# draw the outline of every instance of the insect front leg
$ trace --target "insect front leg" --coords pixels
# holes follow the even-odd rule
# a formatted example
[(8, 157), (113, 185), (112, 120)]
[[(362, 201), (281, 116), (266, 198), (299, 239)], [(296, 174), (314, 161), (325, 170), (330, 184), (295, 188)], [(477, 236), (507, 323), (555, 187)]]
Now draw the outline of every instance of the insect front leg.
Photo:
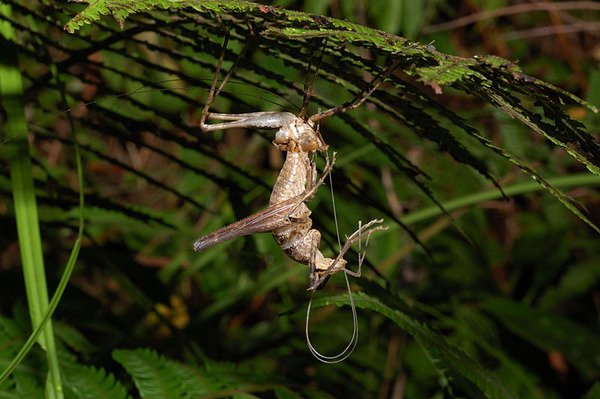
[[(255, 112), (239, 114), (230, 114), (212, 113), (209, 111), (212, 103), (222, 90), (226, 83), (232, 75), (246, 52), (248, 47), (248, 42), (246, 42), (240, 53), (218, 87), (217, 84), (218, 77), (221, 70), (226, 50), (230, 35), (228, 31), (225, 37), (220, 56), (217, 63), (215, 72), (207, 100), (202, 112), (200, 123), (200, 127), (203, 132), (210, 132), (223, 129), (240, 128), (277, 129), (292, 123), (297, 119), (292, 113), (271, 111), (261, 112)], [(211, 119), (216, 120), (228, 121), (227, 122), (214, 124), (207, 124), (206, 121)]]
[(219, 73), (220, 73), (222, 65), (230, 35), (230, 31), (227, 31), (218, 61), (216, 67), (215, 72), (207, 100), (202, 112), (200, 123), (200, 127), (204, 132), (205, 123), (209, 116), (209, 110), (216, 95), (220, 92), (226, 81), (227, 77), (224, 79), (221, 85), (217, 91), (216, 88)]
[(397, 68), (403, 63), (402, 59), (398, 58), (371, 80), (368, 86), (364, 89), (354, 98), (341, 105), (321, 112), (321, 111), (309, 118), (313, 122), (317, 122), (328, 118), (336, 114), (349, 112), (361, 106), (379, 87), (393, 72)]

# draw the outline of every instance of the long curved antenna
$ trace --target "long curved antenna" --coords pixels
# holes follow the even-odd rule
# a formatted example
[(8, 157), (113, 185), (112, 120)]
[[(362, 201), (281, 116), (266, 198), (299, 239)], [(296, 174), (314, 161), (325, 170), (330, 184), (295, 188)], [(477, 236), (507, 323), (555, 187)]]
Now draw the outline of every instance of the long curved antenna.
[(373, 79), (372, 79), (367, 88), (363, 89), (359, 94), (352, 99), (341, 105), (318, 113), (308, 118), (312, 122), (317, 122), (339, 113), (345, 113), (354, 109), (362, 105), (367, 99), (403, 61), (402, 59), (398, 58), (382, 71)]
[[(331, 194), (332, 202), (333, 213), (336, 231), (336, 235), (338, 243), (338, 248), (341, 253), (342, 247), (340, 239), (339, 226), (337, 215), (337, 212), (334, 193), (333, 182), (332, 174), (330, 173), (328, 177), (329, 178), (329, 182)], [(329, 156), (327, 152), (326, 155), (327, 162), (329, 162)]]
[[(344, 269), (344, 273), (353, 320), (353, 334), (347, 346), (339, 354), (332, 356), (323, 355), (315, 348), (310, 339), (309, 330), (309, 322), (312, 302), (315, 290), (312, 293), (307, 308), (307, 312), (305, 329), (307, 344), (311, 353), (316, 358), (320, 361), (326, 363), (338, 363), (348, 358), (354, 350), (358, 341), (358, 321), (356, 307), (349, 281), (348, 274), (360, 278), (363, 263), (366, 255), (366, 251), (372, 231), (374, 230), (368, 230), (365, 244), (363, 248), (361, 238), (365, 228), (359, 220), (359, 228), (352, 236), (358, 235), (358, 242), (359, 246), (358, 257), (358, 271), (355, 273), (348, 270)], [(366, 225), (371, 225), (381, 221), (375, 220)], [(349, 244), (347, 242), (345, 246)]]
[(356, 347), (358, 340), (358, 321), (356, 307), (348, 278), (347, 273), (344, 274), (346, 282), (353, 320), (353, 334), (348, 344), (339, 354), (332, 356), (323, 355), (315, 348), (310, 339), (309, 328), (309, 324), (312, 300), (313, 300), (314, 290), (312, 293), (308, 304), (305, 328), (306, 338), (309, 349), (312, 355), (321, 362), (330, 364), (342, 362), (350, 356)]
[[(332, 364), (341, 362), (349, 357), (354, 350), (358, 342), (358, 321), (356, 308), (347, 273), (344, 273), (351, 308), (353, 323), (353, 331), (352, 336), (347, 346), (339, 354), (332, 356), (323, 355), (315, 348), (310, 339), (309, 328), (310, 315), (312, 302), (315, 290), (312, 291), (307, 308), (307, 312), (305, 329), (307, 344), (312, 355), (321, 362)], [(341, 252), (342, 249), (340, 239), (333, 188), (333, 181), (331, 177), (331, 173), (329, 173), (329, 177), (333, 206), (334, 217), (335, 221), (338, 244)], [(329, 156), (326, 152), (326, 161), (329, 165)], [(359, 253), (359, 271), (362, 260)]]

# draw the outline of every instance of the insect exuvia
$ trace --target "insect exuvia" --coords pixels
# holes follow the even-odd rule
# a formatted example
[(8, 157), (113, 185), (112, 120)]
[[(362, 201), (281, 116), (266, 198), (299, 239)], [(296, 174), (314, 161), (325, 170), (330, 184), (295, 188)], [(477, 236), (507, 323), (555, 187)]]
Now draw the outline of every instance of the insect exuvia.
[[(340, 106), (316, 114), (305, 119), (288, 112), (279, 112), (275, 111), (238, 114), (222, 114), (209, 112), (210, 105), (215, 96), (220, 92), (232, 72), (228, 73), (217, 90), (216, 88), (217, 78), (222, 62), (223, 54), (221, 54), (207, 103), (203, 110), (200, 125), (203, 132), (237, 128), (277, 129), (273, 143), (276, 148), (286, 152), (286, 159), (274, 186), (267, 209), (217, 230), (197, 240), (194, 244), (194, 250), (199, 251), (222, 242), (241, 236), (262, 232), (272, 232), (277, 242), (288, 256), (297, 261), (309, 265), (310, 281), (309, 289), (317, 289), (329, 275), (343, 270), (352, 273), (345, 269), (346, 263), (342, 256), (354, 242), (365, 236), (383, 228), (380, 224), (383, 220), (374, 220), (362, 226), (349, 239), (335, 259), (325, 258), (319, 250), (320, 234), (316, 229), (312, 229), (311, 212), (304, 202), (312, 197), (335, 163), (335, 157), (326, 167), (320, 179), (317, 178), (316, 165), (310, 161), (310, 157), (315, 151), (324, 152), (329, 148), (318, 131), (318, 122), (335, 114), (352, 110), (361, 105), (372, 92), (377, 88), (396, 66), (395, 62), (372, 82), (370, 89), (351, 101)], [(206, 124), (209, 119), (224, 122), (213, 124)]]
[[(343, 257), (353, 244), (379, 230), (385, 229), (381, 224), (384, 220), (376, 219), (362, 225), (350, 236), (335, 258), (325, 257), (320, 250), (321, 233), (312, 227), (311, 212), (305, 202), (314, 196), (316, 191), (328, 175), (335, 163), (335, 151), (331, 160), (327, 159), (325, 167), (319, 178), (315, 163), (310, 159), (317, 152), (325, 152), (329, 148), (319, 132), (318, 125), (319, 121), (341, 112), (347, 112), (361, 105), (366, 99), (385, 79), (398, 64), (393, 64), (371, 82), (370, 88), (351, 101), (307, 118), (302, 117), (306, 110), (310, 89), (305, 94), (304, 107), (299, 116), (286, 112), (257, 112), (238, 114), (210, 113), (209, 109), (213, 99), (221, 91), (237, 62), (227, 74), (217, 90), (217, 77), (221, 67), (228, 38), (227, 35), (207, 101), (202, 113), (200, 125), (203, 132), (234, 128), (277, 129), (273, 143), (279, 150), (286, 152), (286, 158), (275, 184), (267, 208), (246, 218), (219, 229), (198, 239), (194, 244), (194, 250), (199, 251), (237, 237), (262, 232), (272, 232), (277, 243), (290, 258), (309, 267), (309, 290), (314, 290), (320, 287), (330, 275), (342, 271), (353, 276), (360, 276), (360, 267), (364, 258), (359, 258), (359, 270), (355, 272), (346, 269), (347, 262)], [(307, 339), (312, 353), (321, 360), (327, 362), (343, 361), (350, 353), (356, 336), (356, 312), (353, 305), (353, 314), (355, 321), (355, 332), (350, 345), (339, 355), (331, 357), (321, 355), (313, 348), (307, 335)], [(206, 124), (207, 120), (222, 121), (214, 124)]]
[(352, 244), (362, 237), (382, 228), (381, 226), (371, 227), (383, 221), (374, 220), (361, 227), (348, 241), (336, 258), (325, 258), (319, 249), (321, 235), (319, 231), (312, 228), (311, 211), (304, 202), (313, 196), (328, 174), (335, 163), (335, 152), (332, 161), (328, 161), (320, 178), (318, 178), (315, 164), (310, 161), (310, 155), (316, 151), (325, 151), (327, 147), (310, 120), (306, 122), (290, 113), (284, 112), (258, 112), (249, 114), (209, 114), (209, 118), (231, 121), (222, 124), (202, 125), (203, 130), (208, 131), (232, 127), (279, 128), (272, 143), (279, 149), (287, 152), (286, 159), (274, 185), (268, 207), (264, 210), (215, 231), (197, 240), (194, 244), (194, 249), (198, 251), (227, 240), (245, 235), (263, 232), (272, 232), (277, 243), (288, 256), (298, 262), (309, 265), (309, 289), (313, 290), (319, 287), (329, 275), (344, 270), (352, 275), (357, 274), (345, 269), (347, 262), (343, 257)]

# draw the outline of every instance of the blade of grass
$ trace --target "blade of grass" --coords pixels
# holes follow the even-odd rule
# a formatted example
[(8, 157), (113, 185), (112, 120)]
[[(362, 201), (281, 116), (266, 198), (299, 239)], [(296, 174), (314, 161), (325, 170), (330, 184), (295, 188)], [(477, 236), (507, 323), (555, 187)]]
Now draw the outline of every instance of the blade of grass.
[[(496, 188), (469, 195), (442, 203), (445, 209), (449, 212), (488, 201), (502, 199), (502, 194)], [(590, 173), (582, 173), (566, 176), (556, 177), (547, 179), (547, 181), (556, 187), (565, 189), (574, 187), (595, 186), (600, 184), (600, 177)], [(420, 222), (430, 218), (439, 216), (443, 213), (437, 206), (431, 206), (418, 211), (413, 212), (401, 218), (402, 222), (408, 225)], [(536, 191), (540, 191), (544, 188), (536, 182), (525, 182), (523, 183), (517, 183), (503, 188), (505, 195), (509, 197)], [(387, 232), (383, 232), (383, 234), (389, 234), (395, 227), (391, 227)]]
[[(10, 169), (14, 207), (20, 251), (29, 310), (33, 328), (40, 326), (44, 313), (48, 308), (48, 294), (45, 275), (38, 217), (34, 186), (22, 95), (22, 81), (18, 60), (17, 49), (13, 42), (15, 35), (14, 28), (4, 21), (0, 26), (0, 34), (4, 39), (0, 45), (0, 53), (3, 60), (0, 64), (0, 91), (7, 118), (4, 128), (5, 136), (13, 138), (6, 146)], [(48, 366), (48, 373), (46, 381), (46, 398), (63, 398), (63, 392), (53, 330), (51, 321), (48, 321), (37, 341), (45, 349)], [(10, 20), (11, 8), (3, 3), (0, 7), (0, 14)]]
[[(431, 206), (403, 216), (400, 220), (407, 225), (415, 224), (436, 217), (443, 216), (418, 234), (419, 239), (425, 242), (452, 224), (454, 220), (444, 215), (442, 209), (437, 206)], [(503, 193), (494, 188), (488, 190), (464, 196), (442, 203), (447, 212), (454, 212), (453, 216), (457, 220), (469, 207), (489, 201), (503, 199)], [(557, 188), (566, 189), (577, 187), (600, 186), (600, 177), (591, 173), (581, 173), (567, 176), (549, 178), (548, 182)], [(544, 190), (543, 186), (535, 182), (524, 182), (503, 187), (504, 196), (510, 197)], [(396, 264), (413, 250), (413, 244), (408, 244), (403, 246), (379, 264), (379, 270), (383, 272)], [(380, 233), (381, 236), (400, 229), (398, 225), (392, 225), (389, 229)]]
[[(45, 313), (38, 326), (34, 330), (16, 355), (0, 375), (0, 385), (11, 374), (16, 367), (24, 358), (33, 346), (56, 309), (62, 297), (75, 266), (80, 250), (84, 226), (84, 210), (83, 171), (81, 161), (80, 150), (76, 135), (76, 131), (73, 127), (72, 119), (69, 117), (75, 152), (75, 158), (78, 178), (79, 200), (78, 234), (61, 279)], [(61, 96), (63, 103), (66, 103), (65, 93), (61, 89)], [(58, 74), (54, 70), (53, 73), (58, 81)]]

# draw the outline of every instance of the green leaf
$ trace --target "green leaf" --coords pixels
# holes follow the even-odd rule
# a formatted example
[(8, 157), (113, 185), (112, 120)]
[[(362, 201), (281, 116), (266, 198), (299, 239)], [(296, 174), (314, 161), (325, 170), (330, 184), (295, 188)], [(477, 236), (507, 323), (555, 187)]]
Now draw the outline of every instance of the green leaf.
[(594, 374), (600, 369), (600, 334), (588, 330), (573, 322), (562, 317), (542, 312), (504, 298), (492, 298), (482, 302), (482, 307), (493, 315), (512, 332), (544, 351), (559, 351), (576, 367), (585, 373)]
[(257, 397), (251, 392), (259, 392), (276, 390), (281, 393), (286, 394), (291, 392), (287, 387), (272, 383), (273, 378), (266, 376), (254, 369), (239, 367), (232, 364), (207, 361), (204, 367), (192, 366), (168, 359), (158, 354), (153, 350), (141, 348), (133, 350), (115, 350), (112, 357), (121, 364), (132, 377), (141, 397), (150, 399), (155, 398), (194, 398), (206, 396), (223, 397)]
[(107, 373), (105, 370), (79, 364), (69, 361), (62, 361), (61, 366), (64, 375), (63, 380), (65, 385), (65, 389), (73, 394), (75, 398), (90, 399), (121, 399), (130, 398), (126, 389), (111, 373)]
[(565, 301), (570, 300), (584, 294), (595, 287), (597, 287), (600, 280), (600, 263), (596, 257), (591, 260), (577, 263), (571, 266), (561, 278), (559, 283), (545, 291), (539, 301), (539, 307), (543, 310), (550, 310), (554, 308)]
[(211, 391), (211, 384), (194, 368), (167, 359), (148, 349), (139, 349), (135, 350), (115, 350), (112, 357), (123, 366), (132, 377), (141, 397), (146, 399), (191, 398), (202, 396)]
[[(395, 323), (402, 329), (412, 336), (426, 353), (429, 359), (442, 378), (443, 384), (451, 387), (458, 381), (467, 381), (474, 385), (470, 387), (461, 385), (461, 389), (475, 388), (482, 395), (489, 398), (514, 398), (518, 397), (499, 378), (482, 366), (475, 360), (458, 348), (452, 345), (442, 336), (423, 323), (406, 313), (407, 307), (400, 299), (391, 297), (389, 293), (379, 292), (379, 289), (372, 286), (368, 290), (371, 294), (361, 292), (355, 293), (354, 300), (357, 308), (373, 310), (381, 314)], [(349, 303), (347, 295), (343, 294), (338, 296), (325, 298), (314, 301), (313, 306), (315, 307), (333, 304), (340, 306)]]
[(286, 388), (280, 387), (282, 388), (276, 388), (275, 390), (275, 394), (277, 398), (278, 399), (302, 399), (302, 396), (287, 388)]
[(19, 50), (15, 42), (16, 30), (7, 20), (11, 20), (12, 12), (10, 5), (2, 3), (0, 7), (0, 37), (0, 55), (4, 59), (0, 65), (0, 96), (7, 121), (2, 127), (0, 141), (11, 139), (5, 146), (9, 148), (2, 156), (9, 162), (12, 187), (12, 195), (19, 242), (19, 248), (30, 316), (34, 328), (42, 331), (37, 340), (45, 350), (48, 363), (48, 378), (46, 382), (46, 396), (54, 398), (62, 399), (62, 385), (53, 328), (50, 319), (43, 317), (49, 307), (48, 290), (46, 280), (44, 263), (32, 166), (32, 159), (25, 116), (23, 93), (23, 81), (19, 63)]
[[(110, 13), (122, 24), (125, 18), (132, 20), (137, 12), (156, 10), (178, 14), (190, 9), (210, 20), (217, 15), (230, 14), (235, 17), (252, 18), (260, 27), (252, 39), (262, 43), (262, 49), (272, 48), (276, 57), (298, 68), (304, 68), (312, 61), (298, 62), (298, 45), (305, 47), (310, 39), (328, 39), (328, 46), (358, 46), (388, 57), (402, 60), (399, 70), (441, 91), (441, 86), (448, 85), (475, 95), (492, 104), (508, 116), (517, 120), (562, 148), (594, 173), (600, 176), (600, 146), (579, 121), (572, 120), (564, 111), (566, 105), (579, 104), (597, 112), (595, 107), (571, 94), (537, 79), (524, 75), (514, 63), (495, 56), (484, 56), (467, 59), (439, 53), (430, 47), (411, 42), (378, 30), (345, 21), (241, 1), (211, 1), (187, 0), (171, 3), (155, 0), (136, 2), (120, 0), (115, 2), (94, 2), (66, 25), (71, 32)], [(600, 232), (600, 228), (563, 193), (545, 181), (540, 173), (505, 149), (495, 145), (487, 138), (456, 115), (425, 96), (408, 82), (392, 75), (391, 84), (399, 90), (395, 93), (373, 93), (371, 101), (378, 104), (398, 123), (409, 126), (420, 136), (437, 143), (440, 151), (449, 153), (456, 161), (468, 165), (495, 182), (486, 164), (455, 137), (453, 131), (442, 126), (448, 121), (474, 138), (485, 148), (498, 154), (515, 164), (525, 173), (547, 190), (582, 220)], [(410, 163), (396, 148), (370, 129), (364, 129), (347, 115), (339, 116), (371, 142), (436, 205), (441, 206), (431, 190), (419, 177), (426, 174)], [(320, 73), (331, 81), (357, 91), (361, 88), (352, 70), (322, 63)], [(329, 55), (336, 58), (336, 65), (354, 66), (358, 70), (377, 74), (382, 70), (351, 52), (328, 51)], [(324, 104), (320, 96), (313, 96), (313, 102)], [(233, 24), (238, 30), (245, 24)], [(293, 87), (293, 80), (283, 86)], [(402, 13), (411, 19), (410, 13)], [(255, 72), (261, 70), (254, 65)], [(266, 76), (274, 75), (265, 71)], [(393, 4), (406, 4), (399, 1)]]
[(583, 398), (584, 399), (600, 399), (600, 382), (598, 382), (593, 385), (593, 386), (587, 393)]

